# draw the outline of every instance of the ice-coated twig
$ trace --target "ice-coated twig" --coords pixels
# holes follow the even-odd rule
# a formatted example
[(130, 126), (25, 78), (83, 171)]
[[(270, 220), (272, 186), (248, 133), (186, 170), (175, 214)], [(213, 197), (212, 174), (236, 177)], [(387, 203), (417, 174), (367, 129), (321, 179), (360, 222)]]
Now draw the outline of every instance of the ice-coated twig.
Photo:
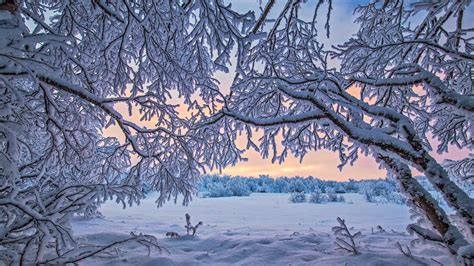
[(107, 252), (116, 252), (118, 257), (119, 252), (116, 247), (122, 246), (127, 243), (134, 242), (148, 249), (148, 256), (150, 256), (152, 250), (157, 250), (160, 252), (164, 251), (169, 252), (166, 248), (160, 245), (155, 237), (151, 235), (141, 234), (135, 234), (134, 232), (130, 232), (130, 237), (110, 243), (106, 245), (102, 246), (85, 245), (79, 246), (64, 253), (52, 259), (46, 260), (39, 262), (40, 265), (46, 264), (47, 265), (54, 265), (59, 264), (63, 265), (71, 263), (77, 263), (84, 260), (101, 254)]
[(412, 258), (413, 256), (411, 251), (409, 247), (407, 246), (406, 245), (406, 250), (404, 250), (400, 243), (397, 240), (396, 244), (401, 253), (406, 256)]
[(360, 254), (358, 250), (354, 239), (361, 236), (361, 232), (359, 231), (353, 234), (351, 233), (345, 223), (345, 220), (340, 218), (341, 217), (337, 217), (337, 221), (339, 225), (332, 228), (332, 232), (333, 231), (336, 238), (335, 244), (341, 249), (345, 250), (355, 255)]
[[(190, 235), (194, 236), (198, 228), (203, 224), (202, 221), (198, 222), (195, 226), (192, 225), (190, 220), (191, 218), (191, 217), (187, 212), (185, 215), (186, 220), (186, 224), (185, 227), (187, 231), (187, 235)], [(191, 234), (190, 233), (191, 231)]]
[(396, 245), (397, 247), (402, 254), (407, 257), (424, 265), (430, 265), (432, 264), (431, 261), (436, 263), (440, 265), (442, 265), (441, 263), (436, 260), (432, 258), (429, 259), (425, 257), (412, 255), (413, 254), (409, 246), (405, 246), (405, 249), (397, 240)]

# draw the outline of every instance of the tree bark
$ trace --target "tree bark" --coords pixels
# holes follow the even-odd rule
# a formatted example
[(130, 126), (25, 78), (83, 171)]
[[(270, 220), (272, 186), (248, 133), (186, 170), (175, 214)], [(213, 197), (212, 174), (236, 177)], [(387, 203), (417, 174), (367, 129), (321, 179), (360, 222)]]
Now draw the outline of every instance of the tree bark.
[(394, 175), (399, 184), (401, 189), (407, 196), (410, 202), (421, 210), (423, 214), (432, 225), (435, 230), (441, 235), (443, 243), (448, 247), (449, 251), (453, 254), (457, 254), (460, 247), (465, 246), (469, 244), (460, 232), (458, 228), (450, 222), (448, 217), (444, 210), (440, 208), (438, 204), (416, 179), (412, 177), (411, 172), (407, 165), (400, 162), (400, 161), (384, 156), (379, 155), (378, 157), (380, 158)]

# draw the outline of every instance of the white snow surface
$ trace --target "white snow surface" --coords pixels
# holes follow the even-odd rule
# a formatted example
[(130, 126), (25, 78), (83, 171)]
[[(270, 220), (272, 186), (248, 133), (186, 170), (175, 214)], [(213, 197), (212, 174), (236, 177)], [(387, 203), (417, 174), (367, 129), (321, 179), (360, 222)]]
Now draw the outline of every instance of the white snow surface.
[[(344, 194), (347, 202), (318, 204), (308, 203), (289, 203), (289, 194), (258, 193), (245, 197), (209, 198), (195, 198), (187, 207), (169, 202), (157, 210), (153, 194), (138, 206), (122, 209), (122, 206), (111, 202), (102, 206), (101, 211), (105, 218), (86, 219), (77, 217), (73, 219), (72, 226), (75, 234), (92, 243), (104, 244), (127, 237), (130, 232), (149, 234), (154, 235), (168, 252), (151, 251), (150, 256), (145, 248), (132, 243), (120, 248), (118, 257), (101, 258), (97, 257), (82, 262), (83, 265), (287, 265), (436, 265), (440, 262), (446, 266), (452, 263), (450, 256), (443, 250), (427, 244), (410, 244), (415, 237), (407, 234), (405, 228), (411, 221), (408, 207), (401, 205), (368, 203), (358, 194)], [(363, 236), (356, 241), (362, 255), (352, 255), (336, 247), (331, 228), (337, 224), (336, 219), (339, 215), (354, 232), (361, 231)], [(199, 227), (196, 236), (185, 236), (185, 213), (190, 213), (192, 225), (202, 221), (204, 226)], [(404, 256), (396, 246), (397, 241), (405, 248), (409, 245), (414, 257)], [(181, 238), (168, 238), (164, 235), (170, 230), (180, 234)], [(376, 228), (379, 224), (387, 232), (381, 232)]]

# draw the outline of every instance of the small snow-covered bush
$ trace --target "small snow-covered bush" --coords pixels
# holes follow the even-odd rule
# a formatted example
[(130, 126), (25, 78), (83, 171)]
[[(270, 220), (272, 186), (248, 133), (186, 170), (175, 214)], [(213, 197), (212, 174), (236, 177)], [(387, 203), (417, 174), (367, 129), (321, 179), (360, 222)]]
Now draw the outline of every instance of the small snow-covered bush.
[(328, 202), (328, 198), (327, 195), (323, 194), (321, 190), (318, 188), (316, 188), (310, 195), (309, 202), (312, 203), (323, 203)]
[(345, 202), (345, 198), (342, 196), (337, 195), (337, 194), (333, 188), (329, 188), (328, 190), (327, 188), (327, 198), (329, 202)]
[(276, 178), (271, 184), (270, 191), (273, 193), (283, 193), (287, 192), (288, 186), (288, 182), (286, 178)]
[(393, 181), (385, 180), (377, 180), (375, 181), (365, 181), (361, 184), (359, 192), (361, 194), (363, 194), (367, 202), (376, 203), (380, 203), (387, 204), (385, 203), (405, 204), (405, 196), (399, 192), (398, 188)]
[(352, 179), (348, 179), (350, 180), (343, 183), (344, 184), (345, 192), (348, 193), (357, 193), (359, 190), (359, 183), (361, 182)]
[(364, 192), (364, 196), (367, 202), (385, 204), (390, 203), (403, 205), (406, 201), (406, 197), (402, 194), (398, 192), (391, 192), (387, 194), (377, 195), (368, 191)]
[(296, 179), (292, 179), (289, 184), (288, 187), (289, 192), (306, 192), (306, 187), (304, 181), (300, 178), (294, 178)]
[(290, 202), (295, 203), (299, 203), (306, 202), (306, 196), (304, 192), (292, 192), (290, 195), (290, 199), (289, 197)]
[(372, 203), (374, 202), (374, 198), (373, 193), (371, 193), (367, 191), (362, 195), (364, 195), (364, 199), (368, 202), (372, 202)]
[(406, 196), (399, 192), (393, 192), (389, 194), (384, 198), (386, 199), (388, 203), (393, 203), (401, 205), (405, 204), (406, 200)]
[(227, 197), (232, 196), (232, 194), (226, 186), (222, 183), (212, 183), (208, 184), (206, 192), (204, 192), (203, 196), (205, 197), (209, 197), (213, 198), (218, 197)]
[(209, 197), (213, 198), (220, 197), (243, 196), (247, 196), (251, 194), (251, 191), (247, 179), (242, 178), (238, 177), (232, 177), (226, 176), (222, 177), (216, 176), (208, 176), (204, 177), (200, 186), (199, 187), (199, 191), (202, 192), (202, 197)]
[(228, 191), (230, 192), (231, 196), (249, 196), (251, 193), (249, 187), (245, 181), (245, 180), (238, 178), (231, 178), (227, 184)]
[(269, 177), (268, 175), (260, 175), (256, 180), (255, 188), (255, 192), (262, 193), (271, 193), (272, 191), (272, 184), (274, 183), (274, 179)]
[[(334, 202), (344, 202), (345, 198), (340, 194), (345, 193), (359, 193), (363, 195), (368, 202), (379, 203), (390, 203), (403, 204), (406, 196), (402, 195), (394, 182), (386, 179), (370, 180), (351, 180), (342, 182), (323, 180), (313, 177), (301, 178), (303, 177), (288, 177), (272, 178), (266, 175), (262, 175), (258, 177), (249, 177), (221, 175), (204, 175), (198, 187), (198, 192), (201, 197), (219, 197), (242, 196), (247, 196), (253, 193), (286, 193), (301, 192), (309, 194), (309, 201), (313, 203)], [(430, 190), (430, 193), (437, 199), (441, 194)]]

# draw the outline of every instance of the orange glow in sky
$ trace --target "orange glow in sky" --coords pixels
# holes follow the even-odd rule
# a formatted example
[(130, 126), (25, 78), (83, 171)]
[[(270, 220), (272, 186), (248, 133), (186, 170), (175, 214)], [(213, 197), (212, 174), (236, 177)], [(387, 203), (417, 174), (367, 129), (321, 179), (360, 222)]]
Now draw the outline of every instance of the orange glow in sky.
[[(306, 155), (300, 164), (299, 158), (292, 157), (290, 154), (284, 163), (280, 164), (276, 163), (272, 164), (271, 159), (262, 159), (260, 155), (254, 150), (250, 150), (245, 153), (245, 157), (249, 160), (245, 162), (241, 162), (234, 166), (228, 167), (221, 172), (224, 174), (232, 175), (251, 176), (268, 175), (274, 177), (291, 176), (311, 176), (327, 180), (369, 179), (385, 178), (387, 174), (386, 169), (380, 169), (374, 158), (370, 156), (360, 155), (358, 160), (352, 166), (348, 164), (340, 171), (337, 166), (340, 164), (338, 153), (326, 150), (311, 151)], [(465, 150), (461, 150), (454, 146), (450, 146), (449, 152), (441, 155), (434, 151), (430, 153), (441, 163), (444, 159), (460, 159), (468, 157), (469, 151)], [(360, 89), (354, 86), (347, 91), (355, 97), (360, 98)], [(435, 150), (438, 143), (436, 140), (432, 139), (431, 143)], [(423, 93), (422, 88), (415, 88), (416, 93)], [(413, 175), (420, 175), (419, 171), (413, 170)], [(245, 147), (244, 141), (241, 141), (241, 147)], [(365, 100), (369, 103), (374, 100)], [(212, 171), (212, 173), (220, 173), (217, 171)]]
[[(369, 179), (384, 178), (386, 175), (386, 171), (380, 168), (373, 158), (369, 156), (359, 155), (359, 159), (352, 166), (348, 164), (340, 171), (337, 167), (340, 163), (337, 153), (326, 150), (310, 151), (301, 162), (290, 154), (282, 164), (272, 164), (271, 159), (262, 159), (260, 155), (254, 150), (247, 150), (244, 155), (249, 161), (240, 162), (236, 165), (225, 168), (221, 173), (230, 175), (251, 176), (268, 175), (272, 177), (292, 176), (311, 176), (327, 180)], [(432, 155), (441, 162), (445, 159), (461, 159), (469, 156), (469, 151), (464, 150), (460, 150), (451, 145), (450, 152), (442, 155), (432, 152)], [(123, 116), (151, 129), (156, 125), (153, 121), (137, 122), (141, 119), (137, 111), (130, 117), (125, 105), (116, 105), (115, 107)], [(104, 135), (117, 137), (122, 142), (125, 140), (123, 134), (117, 126), (112, 126), (104, 130)], [(226, 92), (230, 86), (229, 81), (225, 79), (221, 79), (221, 85)], [(348, 92), (357, 97), (359, 96), (359, 90), (356, 88), (351, 88)], [(245, 138), (237, 140), (237, 144), (241, 147), (245, 147)], [(181, 104), (178, 110), (182, 113), (187, 112), (185, 106)], [(436, 147), (437, 141), (432, 140), (433, 147)], [(216, 169), (209, 173), (219, 173)], [(413, 175), (419, 175), (418, 171), (414, 171)], [(254, 134), (255, 140), (258, 139), (258, 134)]]
[[(360, 156), (353, 166), (347, 165), (340, 172), (337, 167), (340, 163), (337, 153), (325, 150), (310, 151), (304, 158), (301, 164), (298, 158), (289, 156), (285, 162), (281, 164), (272, 164), (270, 159), (261, 159), (260, 155), (254, 151), (249, 151), (245, 154), (248, 159), (248, 162), (241, 162), (234, 166), (223, 170), (223, 174), (247, 176), (257, 176), (267, 174), (273, 177), (290, 176), (313, 176), (321, 179), (330, 180), (367, 179), (385, 178), (387, 172), (383, 169), (379, 169), (379, 166), (372, 157)], [(467, 158), (469, 151), (462, 151), (452, 146), (450, 146), (450, 152), (442, 155), (436, 154), (436, 152), (431, 153), (440, 163), (445, 159), (458, 159)], [(413, 175), (421, 175), (418, 171), (414, 170)], [(219, 173), (215, 171), (212, 173)]]

